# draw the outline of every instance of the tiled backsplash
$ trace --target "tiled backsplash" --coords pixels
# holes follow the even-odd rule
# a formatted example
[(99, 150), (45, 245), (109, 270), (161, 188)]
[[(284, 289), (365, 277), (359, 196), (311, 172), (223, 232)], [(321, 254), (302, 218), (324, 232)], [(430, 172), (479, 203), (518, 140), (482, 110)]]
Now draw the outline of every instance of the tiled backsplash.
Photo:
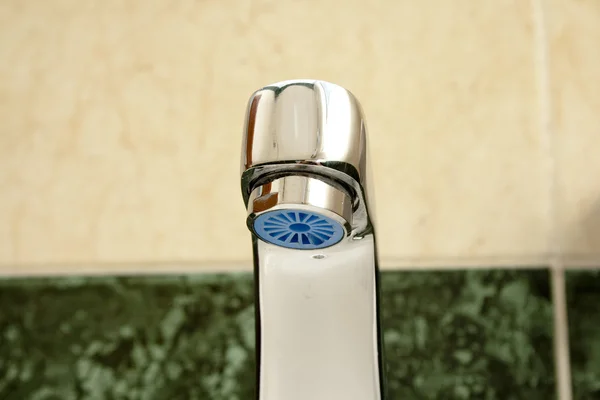
[[(52, 0), (41, 2), (6, 0), (0, 2), (0, 276), (36, 274), (37, 278), (8, 278), (0, 282), (0, 398), (11, 400), (88, 398), (165, 399), (249, 399), (253, 384), (253, 328), (250, 239), (245, 223), (238, 173), (241, 130), (247, 97), (261, 85), (292, 78), (313, 78), (333, 81), (353, 91), (363, 104), (369, 126), (370, 151), (376, 195), (378, 244), (384, 267), (382, 307), (391, 399), (561, 399), (574, 400), (600, 399), (599, 271), (571, 271), (582, 264), (600, 266), (600, 56), (600, 3), (596, 0), (485, 0), (474, 2), (358, 1), (310, 0), (100, 1)], [(122, 273), (168, 273), (172, 275), (115, 278)], [(409, 271), (405, 268), (438, 265), (441, 271)], [(74, 274), (101, 274), (97, 277), (38, 277)], [(224, 274), (238, 264), (245, 273)], [(549, 269), (526, 270), (531, 265), (551, 265)], [(448, 270), (453, 265), (471, 266), (463, 270)], [(477, 263), (495, 268), (475, 269)]]
[(41, 2), (4, 0), (0, 6), (0, 266), (35, 264), (50, 270), (75, 271), (83, 263), (248, 261), (251, 255), (238, 177), (241, 130), (247, 97), (258, 87), (279, 80), (311, 77), (332, 81), (351, 89), (363, 103), (370, 129), (370, 150), (374, 169), (380, 251), (384, 260), (428, 259), (455, 266), (457, 258), (536, 264), (559, 252), (582, 258), (597, 256), (600, 243), (600, 156), (600, 67), (600, 3), (596, 0), (497, 0), (446, 2), (390, 1), (308, 1), (235, 0), (103, 1), (51, 0)]
[[(244, 400), (253, 398), (255, 380), (253, 286), (251, 274), (235, 274), (147, 277), (74, 277), (1, 280), (0, 286), (0, 368), (0, 398), (8, 400), (35, 399), (177, 399)], [(381, 283), (381, 312), (390, 399), (517, 399), (546, 400), (555, 398), (555, 360), (553, 354), (553, 307), (548, 270), (493, 270), (420, 271), (383, 272)], [(569, 311), (581, 321), (572, 320), (571, 325), (581, 340), (573, 362), (576, 399), (589, 399), (598, 394), (598, 352), (593, 352), (596, 329), (589, 319), (596, 309), (577, 306)], [(569, 304), (593, 301), (577, 289), (582, 296)], [(589, 288), (589, 276), (572, 275)], [(593, 273), (598, 288), (600, 275)]]

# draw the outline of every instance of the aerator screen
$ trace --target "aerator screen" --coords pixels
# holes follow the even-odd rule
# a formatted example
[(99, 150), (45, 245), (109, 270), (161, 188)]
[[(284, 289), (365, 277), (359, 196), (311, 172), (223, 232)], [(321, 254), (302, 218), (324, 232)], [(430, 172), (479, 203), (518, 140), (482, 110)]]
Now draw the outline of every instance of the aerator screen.
[(267, 212), (257, 217), (254, 222), (254, 231), (261, 239), (269, 243), (288, 248), (309, 250), (323, 248), (331, 246), (339, 242), (344, 237), (344, 229), (340, 223), (330, 218), (318, 213), (304, 210), (296, 210), (287, 209)]

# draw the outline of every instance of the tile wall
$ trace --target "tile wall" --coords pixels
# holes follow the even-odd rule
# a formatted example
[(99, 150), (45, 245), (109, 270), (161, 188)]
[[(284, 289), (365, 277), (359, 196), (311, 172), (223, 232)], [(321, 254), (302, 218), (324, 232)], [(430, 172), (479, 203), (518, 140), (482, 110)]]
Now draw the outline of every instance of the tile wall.
[(0, 4), (0, 219), (0, 264), (5, 268), (48, 265), (68, 271), (68, 265), (139, 262), (246, 262), (250, 257), (238, 176), (241, 129), (247, 99), (254, 90), (273, 81), (309, 77), (333, 81), (354, 91), (363, 104), (369, 125), (382, 258), (392, 265), (461, 265), (463, 260), (479, 263), (544, 265), (554, 254), (582, 262), (598, 260), (600, 240), (598, 201), (600, 162), (594, 149), (600, 144), (600, 71), (597, 44), (600, 40), (600, 3), (595, 0), (500, 0), (444, 2), (378, 1), (371, 2), (303, 1), (239, 0), (209, 1), (33, 1), (3, 0)]
[[(144, 276), (91, 276), (8, 278), (0, 280), (0, 370), (5, 371), (0, 378), (0, 397), (4, 399), (175, 399), (242, 400), (252, 398), (255, 388), (254, 297), (252, 275), (244, 272), (225, 274), (179, 274)], [(383, 271), (381, 282), (381, 315), (389, 399), (561, 399), (593, 400), (600, 396), (600, 332), (597, 321), (600, 316), (600, 269), (572, 270), (566, 274), (567, 321), (549, 268), (529, 269), (472, 268), (449, 270), (411, 270)], [(568, 328), (571, 341), (566, 341), (561, 327)]]
[[(0, 283), (0, 370), (8, 371), (0, 381), (1, 398), (63, 399), (111, 395), (145, 399), (143, 390), (153, 390), (156, 399), (181, 398), (249, 399), (253, 355), (250, 270), (251, 249), (239, 187), (240, 132), (247, 99), (254, 89), (274, 81), (310, 77), (332, 81), (352, 90), (363, 103), (369, 125), (383, 275), (383, 308), (392, 398), (514, 399), (594, 399), (600, 397), (600, 353), (597, 336), (600, 247), (600, 90), (600, 2), (593, 0), (488, 0), (476, 2), (346, 1), (343, 7), (336, 1), (206, 0), (136, 1), (0, 1), (0, 275), (10, 277)], [(210, 328), (199, 331), (190, 327), (200, 314)], [(202, 384), (190, 385), (192, 371), (201, 371)]]
[[(0, 333), (5, 339), (0, 342), (0, 368), (7, 372), (0, 380), (0, 399), (42, 398), (79, 399), (180, 399), (243, 400), (252, 398), (255, 389), (254, 318), (254, 297), (252, 276), (246, 272), (226, 275), (204, 274), (200, 275), (148, 277), (89, 277), (18, 279), (0, 281)], [(381, 276), (381, 316), (390, 399), (553, 399), (556, 392), (552, 297), (548, 270), (471, 270), (449, 271), (386, 271)], [(576, 382), (586, 397), (599, 381), (593, 370), (598, 360), (589, 356), (577, 364)], [(590, 341), (580, 346), (584, 353), (595, 345)]]

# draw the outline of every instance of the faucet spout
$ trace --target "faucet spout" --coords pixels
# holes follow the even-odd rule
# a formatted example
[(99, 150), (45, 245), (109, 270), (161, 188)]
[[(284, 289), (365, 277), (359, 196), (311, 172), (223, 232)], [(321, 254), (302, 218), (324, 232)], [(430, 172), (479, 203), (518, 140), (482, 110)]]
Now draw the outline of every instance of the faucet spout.
[(247, 223), (252, 235), (257, 302), (257, 400), (332, 400), (384, 400), (384, 380), (378, 294), (378, 270), (367, 154), (366, 127), (361, 106), (352, 94), (339, 86), (321, 81), (299, 80), (281, 82), (267, 86), (254, 93), (249, 102), (245, 124), (242, 153), (242, 191), (248, 214)]

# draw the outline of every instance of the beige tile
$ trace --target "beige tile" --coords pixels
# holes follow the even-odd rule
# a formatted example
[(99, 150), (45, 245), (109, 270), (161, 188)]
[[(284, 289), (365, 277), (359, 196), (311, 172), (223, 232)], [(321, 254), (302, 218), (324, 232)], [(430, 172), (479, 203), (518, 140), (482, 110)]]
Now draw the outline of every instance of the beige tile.
[(241, 128), (246, 101), (253, 89), (277, 80), (310, 77), (333, 81), (354, 90), (363, 103), (369, 122), (376, 189), (381, 253), (383, 257), (521, 256), (545, 252), (547, 203), (535, 86), (530, 2), (501, 0), (442, 2), (380, 1), (375, 3), (326, 1), (101, 1), (49, 0), (44, 2), (5, 0), (0, 5), (0, 222), (0, 264), (18, 263), (193, 260), (241, 260), (250, 258), (250, 244), (239, 187), (238, 169)]
[(545, 5), (548, 23), (552, 111), (552, 121), (556, 136), (557, 202), (557, 209), (562, 250), (571, 256), (600, 255), (600, 2), (593, 0), (552, 0)]
[[(368, 110), (373, 112), (371, 127), (376, 157), (378, 202), (383, 210), (381, 221), (384, 236), (380, 240), (384, 254), (442, 259), (453, 257), (497, 257), (518, 259), (544, 252), (546, 247), (548, 205), (546, 175), (546, 153), (540, 136), (533, 50), (533, 28), (529, 2), (514, 1), (444, 2), (434, 11), (422, 2), (390, 14), (388, 20), (403, 14), (402, 20), (388, 23), (388, 30), (396, 26), (397, 35), (383, 35), (374, 45), (380, 66), (376, 72), (378, 92), (365, 95)], [(392, 63), (383, 60), (394, 54)]]

